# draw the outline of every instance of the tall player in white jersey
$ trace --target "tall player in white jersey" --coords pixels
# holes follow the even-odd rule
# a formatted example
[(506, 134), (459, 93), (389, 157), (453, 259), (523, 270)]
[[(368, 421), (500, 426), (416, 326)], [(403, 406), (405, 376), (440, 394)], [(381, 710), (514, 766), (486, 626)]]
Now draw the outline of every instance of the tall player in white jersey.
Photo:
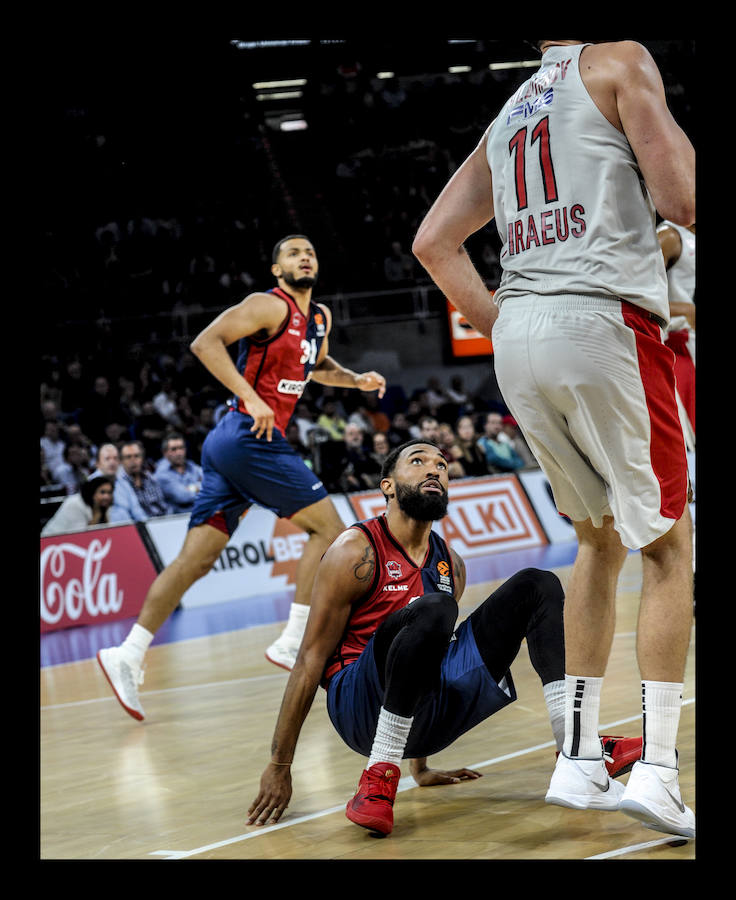
[[(668, 318), (667, 278), (655, 230), (656, 215), (686, 227), (695, 221), (694, 148), (668, 110), (661, 77), (649, 52), (637, 42), (535, 41), (542, 54), (541, 68), (514, 93), (437, 199), (418, 231), (412, 250), (453, 305), (493, 341), (496, 374), (502, 394), (551, 485), (558, 509), (574, 522), (579, 545), (565, 602), (566, 738), (545, 800), (574, 808), (621, 809), (656, 830), (694, 837), (694, 815), (680, 798), (676, 741), (692, 622), (692, 526), (689, 513), (686, 451), (676, 403), (673, 354), (662, 342)], [(601, 688), (614, 632), (617, 580), (628, 549), (641, 550), (643, 583), (637, 637), (637, 657), (642, 681), (644, 750), (625, 787), (606, 778), (598, 734)], [(502, 242), (502, 278), (493, 300), (463, 247), (466, 239), (494, 219)]]

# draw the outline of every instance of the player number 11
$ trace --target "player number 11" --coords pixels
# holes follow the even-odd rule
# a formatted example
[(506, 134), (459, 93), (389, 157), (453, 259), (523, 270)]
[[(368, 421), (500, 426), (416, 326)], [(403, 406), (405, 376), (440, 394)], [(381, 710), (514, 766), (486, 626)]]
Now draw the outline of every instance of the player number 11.
[[(554, 202), (558, 199), (557, 188), (550, 147), (549, 119), (547, 115), (532, 129), (530, 146), (539, 140), (539, 159), (542, 172), (545, 197), (546, 204)], [(526, 176), (526, 149), (527, 127), (525, 126), (515, 133), (509, 143), (509, 153), (514, 156), (515, 164), (515, 180), (518, 210), (522, 210), (528, 207)]]

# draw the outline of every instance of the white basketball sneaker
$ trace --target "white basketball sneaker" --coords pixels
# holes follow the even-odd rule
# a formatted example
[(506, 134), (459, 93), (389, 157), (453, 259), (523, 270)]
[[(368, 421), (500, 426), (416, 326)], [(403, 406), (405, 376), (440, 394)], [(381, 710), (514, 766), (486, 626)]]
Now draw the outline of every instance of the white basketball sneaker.
[(265, 654), (266, 658), (272, 663), (289, 671), (293, 670), (300, 644), (287, 639), (282, 635), (266, 649)]
[(637, 761), (634, 766), (629, 777), (621, 804), (621, 810), (628, 815), (640, 821), (644, 826), (661, 832), (695, 838), (695, 816), (692, 810), (682, 802), (679, 784), (678, 769)]
[(624, 791), (624, 785), (610, 778), (603, 758), (599, 759), (588, 759), (570, 758), (560, 752), (544, 802), (575, 809), (617, 810)]
[(144, 676), (142, 668), (124, 659), (119, 647), (113, 647), (99, 650), (97, 654), (97, 660), (123, 709), (131, 716), (138, 720), (143, 720), (145, 715), (138, 696), (138, 686), (143, 683)]

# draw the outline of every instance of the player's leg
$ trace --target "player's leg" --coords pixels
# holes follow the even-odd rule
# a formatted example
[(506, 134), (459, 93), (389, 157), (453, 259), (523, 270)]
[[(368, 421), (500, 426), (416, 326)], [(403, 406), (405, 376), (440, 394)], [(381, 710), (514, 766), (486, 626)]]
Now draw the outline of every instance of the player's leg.
[(330, 497), (324, 497), (317, 502), (305, 507), (290, 515), (289, 520), (307, 533), (308, 537), (297, 565), (295, 593), (285, 629), (276, 641), (267, 648), (266, 657), (273, 663), (289, 670), (293, 667), (306, 625), (314, 579), (320, 560), (330, 545), (345, 528), (345, 524), (340, 517)]
[(361, 776), (356, 794), (347, 804), (346, 815), (354, 823), (388, 835), (393, 827), (393, 804), (400, 775), (400, 769), (417, 705), (439, 683), (442, 661), (451, 639), (458, 612), (457, 604), (453, 596), (441, 592), (420, 597), (387, 618), (376, 631), (371, 647), (363, 652), (373, 654), (383, 694), (383, 700), (378, 713), (375, 733), (368, 762)]
[(458, 606), (452, 595), (439, 592), (420, 597), (387, 618), (376, 631), (373, 644), (373, 651), (381, 683), (384, 689), (384, 708), (397, 716), (407, 718), (412, 716), (420, 699), (435, 687), (439, 681), (441, 663), (451, 639), (458, 612)]
[(590, 520), (574, 523), (578, 541), (578, 551), (567, 589), (565, 607), (565, 739), (546, 797), (546, 802), (574, 808), (617, 809), (624, 787), (608, 778), (599, 731), (599, 717), (601, 690), (615, 628), (617, 582), (627, 552), (613, 526), (613, 519), (606, 515), (600, 528), (595, 528)]
[(666, 534), (642, 549), (642, 593), (637, 633), (637, 655), (642, 683), (644, 748), (641, 762), (634, 767), (622, 801), (622, 809), (655, 830), (693, 837), (695, 833), (695, 816), (681, 801), (676, 744), (682, 701), (683, 683), (692, 626), (692, 541), (690, 512), (686, 505), (684, 514)]
[(121, 646), (102, 649), (97, 654), (98, 661), (116, 696), (123, 707), (132, 717), (142, 721), (145, 715), (138, 694), (138, 688), (143, 680), (143, 660), (154, 635), (178, 606), (184, 593), (196, 581), (210, 571), (229, 539), (228, 533), (208, 524), (200, 524), (189, 529), (179, 554), (154, 580), (147, 593), (136, 623)]
[(154, 635), (178, 606), (184, 593), (198, 580), (208, 573), (217, 561), (229, 539), (228, 533), (208, 524), (193, 526), (188, 532), (183, 545), (178, 555), (156, 578), (149, 589), (137, 621), (140, 626)]
[(563, 624), (564, 592), (558, 577), (551, 572), (528, 567), (515, 574), (495, 590), (469, 617), (478, 650), (491, 676), (499, 684), (506, 675), (519, 651), (522, 641), (526, 640), (531, 664), (540, 677), (557, 749), (561, 750), (564, 737), (564, 676), (565, 652)]

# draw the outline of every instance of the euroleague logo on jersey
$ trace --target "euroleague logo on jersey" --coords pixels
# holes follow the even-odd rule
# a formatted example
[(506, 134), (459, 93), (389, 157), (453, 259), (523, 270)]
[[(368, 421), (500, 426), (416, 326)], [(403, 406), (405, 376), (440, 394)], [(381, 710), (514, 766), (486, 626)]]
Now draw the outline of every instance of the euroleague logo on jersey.
[(314, 320), (317, 330), (317, 336), (324, 336), (325, 332), (325, 319), (321, 312), (317, 312), (314, 316)]
[(436, 585), (439, 590), (451, 593), (452, 591), (450, 573), (450, 567), (447, 561), (442, 560), (437, 563), (436, 567), (438, 572), (439, 579)]

